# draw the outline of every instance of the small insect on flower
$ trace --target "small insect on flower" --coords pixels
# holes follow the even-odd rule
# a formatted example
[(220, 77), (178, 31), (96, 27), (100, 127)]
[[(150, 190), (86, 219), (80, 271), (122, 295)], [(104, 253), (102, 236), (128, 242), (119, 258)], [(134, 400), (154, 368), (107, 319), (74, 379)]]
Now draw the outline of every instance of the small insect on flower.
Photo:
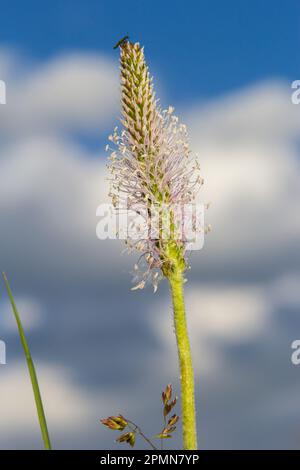
[(113, 48), (114, 50), (121, 46), (121, 45), (129, 40), (129, 36), (127, 35), (126, 35), (120, 39)]

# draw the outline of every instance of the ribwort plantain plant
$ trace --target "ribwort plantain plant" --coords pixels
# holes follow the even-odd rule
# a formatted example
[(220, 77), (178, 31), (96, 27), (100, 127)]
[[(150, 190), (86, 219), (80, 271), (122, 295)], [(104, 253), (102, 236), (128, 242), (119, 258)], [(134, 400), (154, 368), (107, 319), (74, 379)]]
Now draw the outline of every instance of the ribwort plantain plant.
[[(110, 151), (110, 161), (108, 165), (111, 172), (111, 183), (110, 194), (114, 207), (119, 211), (126, 209), (144, 217), (147, 222), (145, 236), (141, 238), (127, 238), (126, 243), (129, 251), (136, 250), (140, 253), (139, 259), (134, 268), (134, 290), (144, 288), (147, 282), (152, 283), (156, 292), (160, 280), (166, 278), (169, 283), (173, 305), (175, 330), (178, 350), (180, 372), (183, 438), (183, 449), (197, 449), (197, 440), (193, 366), (186, 320), (183, 285), (185, 281), (184, 274), (188, 267), (187, 257), (188, 247), (188, 240), (182, 232), (182, 220), (178, 215), (176, 208), (182, 208), (194, 203), (196, 194), (203, 183), (197, 159), (190, 151), (186, 126), (180, 123), (171, 106), (166, 110), (162, 110), (155, 96), (153, 84), (144, 55), (144, 49), (137, 43), (131, 43), (126, 37), (118, 43), (120, 54), (121, 104), (121, 129), (115, 128), (113, 134), (108, 137), (111, 143), (106, 149)], [(153, 207), (160, 223), (153, 229)]]
[[(106, 418), (100, 420), (103, 425), (112, 430), (122, 432), (126, 429), (125, 433), (120, 435), (115, 441), (120, 443), (125, 442), (134, 447), (137, 435), (141, 437), (153, 450), (157, 450), (157, 448), (149, 438), (144, 433), (139, 426), (132, 421), (120, 414), (119, 415)], [(176, 429), (176, 425), (179, 420), (179, 416), (175, 414), (168, 418), (169, 415), (177, 403), (177, 397), (172, 398), (172, 385), (168, 384), (166, 388), (162, 393), (162, 400), (163, 408), (162, 412), (164, 425), (162, 430), (153, 437), (161, 440), (161, 448), (163, 448), (163, 440), (171, 438)]]

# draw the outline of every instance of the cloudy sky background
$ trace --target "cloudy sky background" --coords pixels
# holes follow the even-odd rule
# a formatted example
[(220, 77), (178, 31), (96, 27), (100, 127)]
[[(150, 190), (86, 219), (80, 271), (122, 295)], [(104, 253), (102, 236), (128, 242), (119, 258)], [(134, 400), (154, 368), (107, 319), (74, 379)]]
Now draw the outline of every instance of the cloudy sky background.
[[(296, 1), (272, 1), (272, 10), (263, 2), (207, 2), (105, 2), (54, 2), (42, 8), (33, 0), (24, 5), (3, 1), (4, 24), (0, 34), (0, 78), (7, 83), (7, 106), (0, 105), (0, 269), (7, 271), (27, 333), (40, 378), (40, 382), (54, 448), (117, 448), (113, 433), (99, 426), (99, 418), (119, 411), (141, 424), (151, 436), (160, 429), (160, 391), (170, 381), (179, 392), (176, 346), (172, 326), (172, 313), (167, 287), (164, 282), (154, 296), (151, 289), (131, 293), (130, 274), (135, 257), (121, 255), (122, 244), (116, 241), (99, 241), (96, 237), (96, 207), (107, 199), (104, 144), (118, 117), (118, 57), (111, 45), (128, 32), (143, 43), (163, 106), (175, 105), (177, 114), (189, 126), (192, 150), (199, 152), (205, 184), (199, 199), (213, 204), (205, 216), (214, 229), (206, 238), (203, 251), (193, 253), (185, 292), (195, 367), (200, 448), (300, 448), (300, 369), (290, 363), (292, 341), (300, 338), (300, 256), (299, 179), (300, 107), (291, 103), (291, 82), (299, 77), (299, 6)], [(7, 345), (7, 366), (0, 366), (0, 448), (42, 448), (31, 389), (17, 332), (3, 287), (0, 303), (0, 337)], [(180, 446), (180, 432), (168, 447)]]

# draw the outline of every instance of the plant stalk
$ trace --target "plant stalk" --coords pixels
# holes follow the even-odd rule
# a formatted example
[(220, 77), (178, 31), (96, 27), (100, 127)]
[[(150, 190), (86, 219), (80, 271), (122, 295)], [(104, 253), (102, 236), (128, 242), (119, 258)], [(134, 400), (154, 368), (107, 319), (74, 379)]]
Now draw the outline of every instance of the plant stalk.
[(182, 416), (183, 440), (183, 446), (185, 450), (197, 450), (196, 414), (195, 407), (194, 382), (194, 375), (192, 361), (190, 344), (188, 334), (185, 311), (183, 288), (183, 282), (182, 271), (179, 266), (175, 266), (174, 270), (168, 277), (170, 285), (173, 305), (174, 317), (174, 322), (178, 351), (180, 371), (181, 390)]
[(5, 273), (2, 273), (5, 285), (7, 292), (12, 308), (16, 321), (21, 341), (24, 351), (28, 368), (35, 400), (37, 411), (41, 432), (42, 437), (44, 444), (45, 450), (51, 450), (51, 446), (46, 420), (42, 400), (39, 387), (38, 381), (35, 369), (28, 344), (26, 340), (19, 313), (17, 309), (9, 283)]

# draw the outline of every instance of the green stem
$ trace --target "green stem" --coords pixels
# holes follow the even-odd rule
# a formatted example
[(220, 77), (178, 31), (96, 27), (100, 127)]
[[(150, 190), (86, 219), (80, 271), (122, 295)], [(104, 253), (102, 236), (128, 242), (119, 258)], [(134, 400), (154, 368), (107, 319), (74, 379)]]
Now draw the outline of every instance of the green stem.
[(188, 334), (185, 311), (183, 289), (183, 283), (182, 270), (176, 266), (172, 273), (168, 277), (170, 284), (173, 304), (174, 316), (174, 323), (177, 342), (180, 369), (181, 391), (182, 413), (183, 441), (183, 446), (185, 450), (197, 450), (197, 444), (196, 419), (194, 391), (194, 376), (192, 362), (191, 351)]
[(31, 381), (36, 405), (39, 422), (44, 446), (46, 450), (51, 450), (51, 445), (49, 436), (47, 426), (42, 400), (39, 388), (38, 381), (34, 365), (28, 345), (24, 332), (20, 318), (7, 277), (6, 277), (5, 273), (2, 273), (5, 285), (16, 321), (18, 328), (21, 341), (24, 351)]

